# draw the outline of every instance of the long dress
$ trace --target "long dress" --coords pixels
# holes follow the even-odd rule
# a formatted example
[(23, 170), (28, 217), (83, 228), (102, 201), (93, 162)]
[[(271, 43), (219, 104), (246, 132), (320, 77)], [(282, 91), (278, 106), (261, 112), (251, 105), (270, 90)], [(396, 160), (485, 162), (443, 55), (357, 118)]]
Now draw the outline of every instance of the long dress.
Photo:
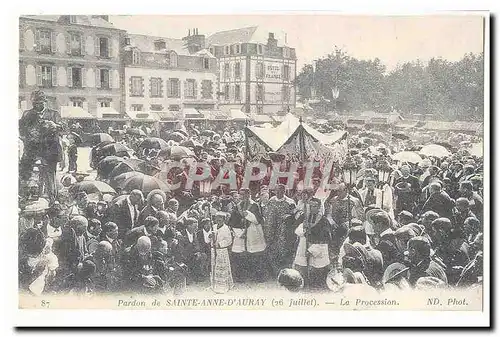
[(232, 240), (231, 232), (228, 226), (224, 224), (219, 229), (215, 224), (214, 229), (215, 240), (214, 240), (215, 244), (212, 244), (211, 251), (212, 270), (211, 271), (211, 287), (214, 292), (219, 293), (227, 293), (233, 286), (233, 281), (228, 248), (231, 246)]

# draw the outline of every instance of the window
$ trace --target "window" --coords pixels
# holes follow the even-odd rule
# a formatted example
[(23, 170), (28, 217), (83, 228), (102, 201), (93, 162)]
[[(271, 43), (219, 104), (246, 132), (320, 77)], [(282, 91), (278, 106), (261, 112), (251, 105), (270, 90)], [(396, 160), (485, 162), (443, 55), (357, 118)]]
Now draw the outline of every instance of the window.
[(225, 55), (229, 55), (230, 53), (230, 46), (225, 46), (224, 49), (224, 53)]
[(236, 84), (238, 85), (235, 85), (235, 100), (241, 100), (240, 85)]
[(143, 105), (141, 104), (132, 104), (131, 106), (131, 110), (134, 111), (143, 111)]
[(75, 98), (70, 100), (71, 104), (71, 106), (76, 107), (84, 108), (83, 107), (83, 99), (77, 98)]
[(70, 67), (67, 72), (68, 76), (68, 83), (70, 87), (75, 88), (81, 88), (83, 87), (82, 68), (78, 67)]
[(130, 40), (131, 39), (127, 37), (127, 39), (126, 37), (124, 43), (125, 41), (125, 45), (127, 45), (127, 46), (131, 44)]
[(240, 54), (241, 52), (241, 47), (238, 43), (236, 46), (235, 44), (235, 50), (236, 54)]
[(230, 98), (230, 89), (229, 85), (225, 85), (224, 90), (224, 92), (225, 100), (229, 100)]
[[(133, 96), (143, 96), (144, 92), (143, 82), (143, 78), (142, 77), (134, 76), (130, 78), (130, 88), (131, 92), (130, 95)], [(143, 111), (141, 110), (134, 110), (137, 111)]]
[(212, 81), (210, 80), (203, 80), (202, 83), (202, 98), (205, 99), (212, 99), (213, 97), (212, 90), (213, 92), (212, 85)]
[(290, 56), (290, 49), (285, 47), (284, 49), (283, 47), (283, 57), (285, 58), (289, 58)]
[(210, 69), (210, 59), (208, 58), (204, 58), (203, 61), (203, 65), (204, 69)]
[(263, 101), (264, 97), (264, 88), (262, 84), (258, 84), (257, 86), (257, 90), (256, 95), (257, 101)]
[(257, 44), (257, 48), (258, 54), (263, 54), (263, 46), (259, 44), (258, 46)]
[(178, 78), (170, 78), (168, 83), (167, 96), (173, 98), (180, 98), (180, 82)]
[(132, 52), (132, 63), (135, 64), (139, 64), (140, 62), (140, 51), (136, 49), (135, 48)]
[(180, 106), (178, 105), (169, 105), (169, 106), (168, 110), (171, 111), (180, 111)]
[(230, 67), (229, 63), (224, 63), (224, 78), (229, 79), (231, 77), (230, 74)]
[(53, 67), (44, 65), (44, 66), (39, 67), (41, 68), (41, 83), (40, 85), (44, 87), (52, 87), (53, 85), (53, 76), (52, 71)]
[(210, 47), (209, 50), (210, 53), (215, 56), (215, 51), (213, 47)]
[(108, 107), (108, 108), (111, 107), (111, 101), (107, 99), (102, 99), (100, 100), (99, 101), (99, 105), (101, 108)]
[(235, 65), (235, 78), (240, 78), (241, 76), (241, 66), (240, 62), (236, 62)]
[(70, 15), (70, 23), (75, 24), (77, 22), (76, 17), (77, 16)]
[(163, 111), (163, 106), (160, 104), (151, 104), (150, 106), (150, 110), (153, 111)]
[(290, 87), (285, 85), (285, 86), (282, 87), (282, 100), (285, 102), (289, 102), (290, 98)]
[(110, 71), (107, 69), (99, 69), (99, 78), (100, 88), (105, 89), (109, 89), (110, 87)]
[(260, 62), (256, 64), (256, 77), (260, 79), (263, 78), (264, 78), (264, 63), (262, 62)]
[(289, 65), (284, 65), (283, 68), (283, 77), (284, 81), (289, 81), (290, 75), (290, 69)]
[(170, 67), (177, 67), (178, 63), (178, 61), (177, 54), (175, 52), (171, 52), (170, 55)]
[(53, 45), (55, 41), (52, 41), (52, 32), (49, 30), (39, 30), (37, 31), (38, 35), (37, 50), (42, 53), (50, 53), (54, 51), (53, 49)]
[(194, 79), (187, 79), (185, 83), (185, 97), (188, 98), (195, 98), (197, 97), (196, 82)]
[(99, 40), (99, 56), (107, 58), (110, 57), (109, 46), (109, 39), (106, 37), (101, 37), (97, 40)]
[(166, 49), (166, 42), (162, 40), (159, 40), (154, 42), (154, 46), (156, 51), (160, 51)]
[(70, 33), (69, 36), (69, 54), (76, 56), (82, 55), (83, 53), (83, 48), (82, 37), (80, 33)]
[(160, 78), (151, 78), (150, 81), (150, 96), (153, 97), (162, 97), (162, 79)]

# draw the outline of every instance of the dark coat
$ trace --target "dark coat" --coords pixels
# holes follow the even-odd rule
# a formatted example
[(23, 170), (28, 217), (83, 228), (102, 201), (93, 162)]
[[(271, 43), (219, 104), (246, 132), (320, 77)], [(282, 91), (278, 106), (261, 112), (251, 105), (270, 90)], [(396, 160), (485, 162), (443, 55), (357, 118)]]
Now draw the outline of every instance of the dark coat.
[(421, 211), (422, 214), (428, 211), (434, 211), (440, 215), (440, 217), (445, 217), (449, 219), (453, 219), (453, 213), (454, 203), (452, 199), (448, 195), (446, 192), (441, 191), (440, 193), (435, 193), (430, 196), (424, 204)]
[[(138, 221), (132, 222), (132, 215), (129, 208), (127, 200), (128, 196), (123, 197), (118, 199), (109, 207), (106, 219), (107, 221), (111, 221), (117, 224), (119, 232), (119, 238), (124, 238), (126, 233), (130, 230), (136, 225)], [(138, 211), (136, 209), (135, 216), (136, 220), (139, 216)]]

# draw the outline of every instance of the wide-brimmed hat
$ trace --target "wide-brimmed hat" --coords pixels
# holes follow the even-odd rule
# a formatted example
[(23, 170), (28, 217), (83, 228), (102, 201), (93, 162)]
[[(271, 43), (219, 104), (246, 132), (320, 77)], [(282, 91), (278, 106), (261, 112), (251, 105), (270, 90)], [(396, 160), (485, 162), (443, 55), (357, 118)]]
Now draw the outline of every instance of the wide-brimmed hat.
[(405, 277), (406, 273), (409, 269), (410, 268), (401, 263), (397, 262), (394, 263), (388, 266), (384, 272), (382, 279), (383, 284), (384, 284), (396, 281), (400, 279), (401, 277)]

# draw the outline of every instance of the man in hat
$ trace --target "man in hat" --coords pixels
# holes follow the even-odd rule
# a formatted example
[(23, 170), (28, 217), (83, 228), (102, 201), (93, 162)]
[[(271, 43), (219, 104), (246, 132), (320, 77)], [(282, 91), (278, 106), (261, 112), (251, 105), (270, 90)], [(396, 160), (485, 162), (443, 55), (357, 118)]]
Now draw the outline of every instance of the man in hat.
[(460, 195), (468, 200), (470, 205), (470, 209), (476, 216), (481, 223), (483, 222), (483, 199), (477, 192), (473, 191), (473, 186), (472, 182), (468, 181), (462, 181), (460, 185), (459, 191)]
[(428, 211), (433, 211), (437, 213), (442, 217), (445, 217), (449, 219), (453, 218), (453, 211), (454, 205), (453, 201), (446, 192), (442, 191), (441, 184), (437, 182), (433, 182), (429, 184), (430, 195), (425, 202), (420, 213), (424, 213)]
[(413, 212), (416, 203), (419, 197), (421, 192), (420, 185), (418, 178), (410, 174), (410, 167), (407, 165), (403, 165), (400, 170), (402, 175), (395, 183), (395, 193), (397, 197), (396, 202), (396, 212), (398, 213), (404, 210), (411, 212)]
[(119, 229), (118, 238), (124, 239), (126, 233), (133, 228), (138, 226), (139, 209), (143, 202), (143, 193), (139, 190), (132, 190), (130, 194), (121, 196), (115, 199), (108, 209), (106, 221), (111, 221), (117, 224)]
[(59, 135), (61, 118), (58, 112), (47, 107), (47, 100), (43, 91), (34, 91), (31, 96), (33, 108), (24, 112), (19, 122), (19, 127), (20, 137), (23, 141), (24, 145), (24, 152), (20, 162), (20, 177), (22, 181), (28, 180), (31, 174), (32, 169), (36, 160), (42, 159), (41, 182), (42, 190), (47, 194), (51, 202), (55, 201), (57, 197), (56, 175), (57, 163), (63, 159), (63, 154), (61, 140)]
[(430, 242), (422, 236), (418, 236), (410, 239), (407, 245), (407, 250), (405, 253), (406, 259), (405, 263), (409, 268), (408, 282), (413, 286), (414, 286), (419, 278), (431, 276), (437, 278), (446, 283), (449, 283), (444, 269), (444, 265), (431, 259), (431, 249)]
[(203, 240), (198, 229), (198, 221), (194, 218), (189, 217), (184, 220), (184, 229), (180, 230), (181, 235), (179, 237), (179, 253), (183, 263), (185, 263), (188, 267), (188, 277), (187, 279), (188, 283), (196, 282), (194, 283), (203, 282), (208, 276), (207, 272), (208, 268), (209, 258), (204, 251), (203, 253), (201, 241)]

